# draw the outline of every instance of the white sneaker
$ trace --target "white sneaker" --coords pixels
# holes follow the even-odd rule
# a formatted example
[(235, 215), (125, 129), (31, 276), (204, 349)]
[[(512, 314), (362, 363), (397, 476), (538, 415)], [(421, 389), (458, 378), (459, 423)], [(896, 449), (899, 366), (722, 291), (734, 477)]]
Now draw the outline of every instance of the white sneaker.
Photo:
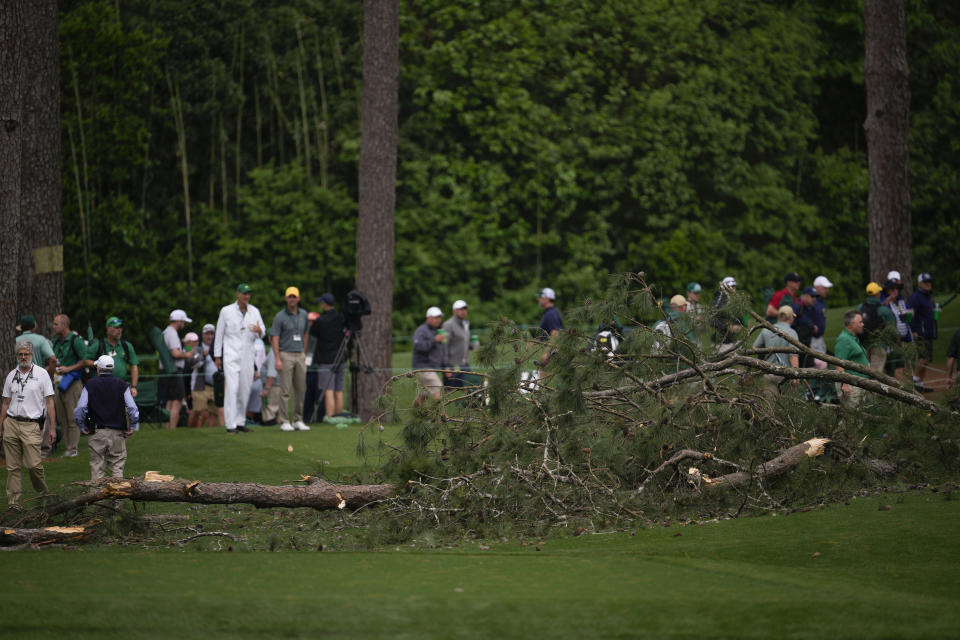
[(295, 430), (294, 426), (289, 423), (290, 422), (284, 422), (280, 427), (281, 430), (285, 432), (291, 432)]
[(293, 425), (297, 430), (304, 431), (310, 431), (310, 427), (303, 422), (302, 420), (299, 420), (295, 422), (294, 421)]

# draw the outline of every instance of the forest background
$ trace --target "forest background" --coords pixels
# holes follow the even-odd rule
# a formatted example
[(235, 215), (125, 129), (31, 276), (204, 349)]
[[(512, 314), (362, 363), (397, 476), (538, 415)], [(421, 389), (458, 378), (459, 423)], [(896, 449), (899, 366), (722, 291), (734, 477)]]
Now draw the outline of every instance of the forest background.
[[(441, 2), (434, 0), (400, 0), (400, 97), (393, 333), (412, 333), (427, 306), (467, 299), (475, 327), (504, 316), (535, 324), (539, 314), (532, 296), (542, 285), (556, 288), (563, 308), (604, 291), (609, 273), (640, 270), (668, 296), (695, 279), (709, 288), (730, 274), (756, 299), (764, 287), (778, 287), (786, 270), (797, 270), (808, 281), (822, 272), (835, 283), (832, 302), (860, 301), (869, 274), (867, 228), (868, 175), (864, 137), (863, 6), (859, 0), (622, 0)], [(213, 321), (240, 281), (251, 282), (266, 318), (281, 307), (284, 287), (298, 285), (307, 307), (325, 290), (341, 297), (355, 285), (362, 5), (354, 0), (63, 0), (60, 4), (65, 306), (79, 331), (90, 321), (100, 335), (106, 316), (119, 315), (135, 345), (174, 308), (185, 308), (195, 321)], [(960, 215), (960, 103), (953, 92), (960, 84), (960, 6), (953, 0), (909, 0), (907, 7), (911, 99), (910, 168), (914, 273), (932, 271), (938, 290), (957, 290)]]

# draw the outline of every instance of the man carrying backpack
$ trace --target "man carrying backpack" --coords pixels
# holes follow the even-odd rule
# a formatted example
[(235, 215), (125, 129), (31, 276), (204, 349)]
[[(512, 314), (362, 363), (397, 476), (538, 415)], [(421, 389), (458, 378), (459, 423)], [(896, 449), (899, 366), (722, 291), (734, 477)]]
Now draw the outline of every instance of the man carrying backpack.
[[(83, 388), (82, 378), (84, 369), (93, 365), (93, 361), (87, 358), (87, 345), (77, 334), (71, 331), (69, 317), (63, 314), (54, 317), (53, 324), (55, 338), (51, 344), (58, 363), (54, 378), (56, 416), (59, 422), (65, 442), (64, 457), (74, 457), (78, 455), (78, 447), (80, 436), (80, 431), (74, 419), (74, 413)], [(46, 431), (42, 442), (49, 442)], [(45, 458), (49, 450), (44, 451)]]
[(91, 347), (91, 359), (95, 360), (103, 355), (109, 355), (113, 359), (114, 365), (112, 374), (114, 378), (129, 381), (131, 395), (136, 399), (139, 374), (139, 360), (133, 347), (129, 342), (122, 339), (123, 322), (117, 317), (113, 316), (106, 321), (106, 338), (98, 340), (96, 344)]
[(870, 282), (866, 288), (867, 298), (859, 307), (863, 325), (863, 330), (860, 336), (861, 342), (866, 349), (870, 368), (882, 373), (886, 363), (887, 355), (891, 348), (891, 339), (896, 322), (893, 314), (881, 298), (883, 289), (877, 282)]

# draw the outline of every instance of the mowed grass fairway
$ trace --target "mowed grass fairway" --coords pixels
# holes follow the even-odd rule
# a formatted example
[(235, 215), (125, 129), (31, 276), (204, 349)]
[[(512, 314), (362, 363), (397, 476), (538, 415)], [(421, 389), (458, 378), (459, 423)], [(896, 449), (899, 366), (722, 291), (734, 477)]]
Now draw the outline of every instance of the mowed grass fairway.
[[(952, 638), (960, 628), (960, 543), (960, 503), (945, 492), (925, 491), (859, 499), (811, 512), (574, 537), (562, 528), (538, 546), (535, 540), (462, 541), (456, 549), (427, 549), (423, 541), (366, 552), (322, 551), (245, 551), (246, 546), (221, 538), (204, 538), (169, 550), (145, 551), (142, 546), (80, 546), (71, 551), (3, 553), (0, 559), (0, 620), (5, 638), (314, 638), (318, 637), (461, 638), (617, 637), (742, 638)], [(203, 480), (248, 480), (279, 484), (326, 465), (330, 479), (364, 468), (355, 451), (359, 430), (318, 427), (308, 433), (283, 434), (275, 428), (229, 437), (220, 430), (147, 430), (130, 441), (130, 475), (150, 469)], [(46, 466), (54, 487), (86, 476), (86, 451), (79, 458), (51, 462)], [(150, 510), (196, 514), (185, 505), (149, 505)], [(316, 549), (315, 532), (291, 529), (309, 549)], [(247, 514), (250, 507), (222, 507)], [(369, 445), (377, 436), (365, 430)]]

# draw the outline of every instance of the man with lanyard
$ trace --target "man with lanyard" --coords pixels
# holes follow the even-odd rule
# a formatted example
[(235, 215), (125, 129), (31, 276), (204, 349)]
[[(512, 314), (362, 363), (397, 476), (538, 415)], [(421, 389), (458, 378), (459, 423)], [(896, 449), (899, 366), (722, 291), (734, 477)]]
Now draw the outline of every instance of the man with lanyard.
[(122, 339), (123, 323), (118, 317), (114, 316), (108, 319), (106, 323), (106, 338), (99, 341), (95, 351), (91, 348), (91, 358), (98, 357), (102, 355), (109, 355), (113, 360), (112, 376), (118, 379), (129, 381), (132, 398), (137, 398), (137, 389), (139, 377), (139, 361), (136, 353), (131, 343)]
[(54, 318), (53, 325), (55, 338), (52, 345), (58, 364), (54, 381), (55, 385), (55, 406), (65, 444), (64, 457), (77, 457), (80, 432), (73, 416), (83, 387), (82, 377), (84, 368), (92, 366), (92, 361), (87, 358), (87, 347), (84, 341), (70, 329), (70, 318), (62, 313)]
[[(21, 510), (21, 469), (26, 468), (36, 491), (44, 496), (48, 491), (41, 455), (41, 441), (46, 433), (51, 444), (57, 434), (52, 426), (55, 419), (54, 392), (50, 377), (44, 369), (33, 364), (33, 345), (26, 339), (16, 344), (17, 367), (6, 376), (2, 391), (2, 403), (0, 407), (0, 430), (8, 474), (6, 489), (9, 510)], [(48, 424), (48, 429), (44, 429), (43, 422)]]
[(214, 346), (214, 359), (218, 368), (224, 372), (224, 416), (227, 433), (248, 432), (246, 425), (246, 408), (254, 375), (254, 343), (261, 339), (266, 330), (259, 310), (249, 302), (253, 288), (247, 283), (241, 283), (236, 290), (236, 302), (221, 308), (216, 327)]
[[(272, 353), (277, 371), (280, 394), (280, 401), (277, 419), (281, 424), (281, 431), (309, 431), (310, 427), (303, 422), (303, 410), (306, 387), (306, 363), (305, 358), (308, 341), (308, 313), (299, 306), (300, 294), (298, 287), (290, 286), (285, 290), (285, 308), (280, 310), (275, 316), (270, 330)], [(289, 402), (292, 389), (294, 401), (292, 416), (290, 416)]]
[(127, 455), (125, 440), (139, 428), (139, 411), (129, 387), (126, 382), (112, 375), (115, 365), (114, 359), (108, 355), (102, 355), (96, 360), (97, 376), (88, 380), (77, 406), (75, 418), (84, 434), (93, 433), (88, 440), (90, 456), (91, 480), (97, 480), (105, 477), (106, 464), (110, 466), (112, 477), (122, 478)]

